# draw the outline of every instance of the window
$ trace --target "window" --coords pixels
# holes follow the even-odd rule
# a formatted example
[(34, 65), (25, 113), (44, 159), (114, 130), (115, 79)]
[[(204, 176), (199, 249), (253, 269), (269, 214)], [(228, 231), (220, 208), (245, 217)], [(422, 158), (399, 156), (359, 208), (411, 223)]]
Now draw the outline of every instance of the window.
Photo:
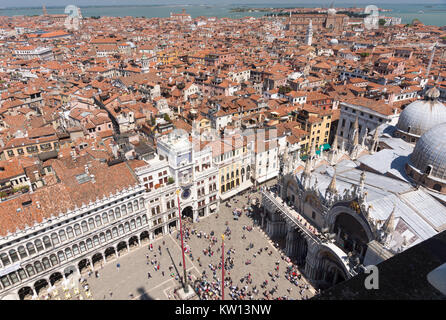
[(106, 238), (104, 233), (101, 233), (100, 235), (100, 239), (101, 243), (102, 243), (106, 242)]
[(59, 232), (59, 237), (61, 242), (65, 241), (66, 240), (66, 236), (65, 231), (61, 230)]
[(148, 216), (144, 215), (142, 217), (142, 222), (144, 225), (147, 224), (147, 217)]
[(65, 256), (63, 252), (61, 251), (59, 251), (58, 254), (59, 261), (61, 262), (65, 261)]
[(124, 217), (127, 213), (127, 210), (125, 205), (122, 205), (121, 208), (122, 214)]
[(120, 208), (116, 208), (115, 211), (115, 215), (117, 219), (121, 217)]
[(135, 220), (131, 220), (130, 225), (131, 230), (135, 229), (136, 228), (135, 224)]
[(141, 226), (141, 218), (139, 217), (137, 217), (136, 222), (136, 226), (139, 227)]
[(96, 229), (95, 228), (94, 219), (92, 218), (91, 217), (88, 221), (88, 223), (90, 230)]
[(21, 245), (18, 249), (18, 252), (20, 256), (21, 259), (22, 257), (22, 259), (27, 257), (27, 253), (24, 247), (22, 246)]
[(142, 210), (144, 207), (144, 199), (141, 198), (139, 201), (139, 205)]
[(109, 217), (110, 222), (113, 222), (115, 219), (114, 212), (111, 210), (110, 210), (108, 215)]
[(1, 284), (2, 282), (3, 287), (8, 287), (10, 284), (10, 282), (7, 276), (4, 276), (0, 278)]
[(28, 153), (34, 153), (38, 151), (38, 150), (37, 146), (29, 146), (31, 147), (27, 147), (26, 149)]
[(35, 267), (37, 273), (39, 273), (43, 271), (44, 270), (41, 263), (39, 262), (41, 261), (38, 261), (34, 263), (34, 267)]
[(88, 232), (88, 228), (86, 220), (85, 222), (84, 220), (81, 224), (82, 230), (84, 233), (87, 232)]
[(76, 256), (77, 255), (80, 253), (78, 245), (74, 245), (72, 250), (74, 255)]
[(26, 271), (30, 277), (34, 275), (35, 273), (35, 271), (32, 265), (30, 264), (28, 265), (27, 265), (25, 269), (26, 269)]
[(135, 210), (139, 210), (139, 205), (137, 200), (136, 199), (133, 203), (133, 205), (135, 209)]
[(117, 237), (118, 235), (118, 231), (116, 227), (112, 229), (112, 233), (113, 237)]
[(106, 238), (107, 240), (111, 240), (112, 239), (112, 235), (110, 230), (107, 230), (106, 233)]
[(53, 266), (57, 265), (58, 263), (58, 261), (56, 255), (52, 254), (50, 257), (50, 260)]
[(70, 248), (66, 248), (65, 250), (65, 254), (68, 260), (69, 259), (72, 257), (72, 252)]
[(80, 226), (81, 225), (77, 224), (75, 226), (74, 224), (74, 229), (76, 236), (78, 236), (82, 233), (81, 230)]
[(68, 227), (67, 230), (67, 234), (69, 239), (73, 238), (74, 236), (73, 228), (72, 227)]
[(39, 252), (43, 251), (44, 249), (42, 242), (40, 239), (38, 239), (34, 242), (37, 250)]
[(2, 253), (0, 256), (0, 258), (2, 262), (3, 266), (6, 266), (10, 264), (11, 263), (7, 254), (6, 253)]
[(16, 251), (17, 250), (12, 249), (9, 251), (9, 255), (12, 261), (12, 263), (17, 262), (19, 259), (19, 257)]
[(124, 226), (125, 230), (125, 232), (129, 232), (130, 230), (130, 226), (129, 222), (126, 222)]
[(93, 240), (94, 246), (98, 246), (100, 244), (99, 239), (99, 237), (98, 236), (94, 236)]
[(9, 276), (13, 284), (17, 283), (18, 281), (19, 283), (19, 279), (16, 273), (14, 272), (13, 272), (9, 274)]
[(118, 227), (119, 235), (125, 234), (124, 233), (124, 229), (123, 225), (119, 225)]
[(89, 249), (93, 248), (93, 244), (91, 239), (87, 239), (86, 242), (87, 248)]
[(27, 243), (27, 245), (26, 245), (29, 255), (32, 255), (36, 253), (36, 251), (34, 245), (31, 243)]
[(102, 215), (102, 219), (105, 225), (106, 222), (107, 224), (108, 222), (108, 218), (107, 213), (103, 213)]
[(43, 239), (44, 245), (46, 250), (47, 249), (52, 247), (52, 245), (50, 239), (48, 236), (45, 236)]
[(52, 267), (51, 266), (49, 259), (45, 257), (44, 259), (43, 257), (42, 264), (43, 262), (44, 269), (48, 269)]
[(86, 246), (84, 242), (81, 242), (79, 245), (81, 253), (82, 252), (86, 251)]
[(133, 207), (131, 203), (130, 203), (127, 205), (129, 214), (133, 213)]
[(24, 269), (20, 269), (18, 270), (18, 274), (20, 278), (21, 280), (22, 278), (22, 280), (27, 278), (27, 277), (26, 273)]
[(51, 235), (51, 239), (53, 243), (53, 245), (57, 245), (59, 242), (59, 241), (58, 237), (56, 233), (54, 233)]

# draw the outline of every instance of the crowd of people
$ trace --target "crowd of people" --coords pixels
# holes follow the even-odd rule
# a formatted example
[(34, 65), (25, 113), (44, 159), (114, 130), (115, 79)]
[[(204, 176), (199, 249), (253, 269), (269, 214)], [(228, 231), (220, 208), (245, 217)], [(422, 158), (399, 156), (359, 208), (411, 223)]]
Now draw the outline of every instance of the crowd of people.
[[(297, 283), (302, 297), (306, 290), (308, 290), (308, 285), (304, 284), (297, 267), (290, 263), (289, 259), (283, 255), (282, 258), (289, 266), (286, 268), (279, 269), (280, 261), (277, 261), (271, 268), (264, 279), (254, 279), (253, 275), (249, 271), (240, 278), (233, 279), (231, 273), (235, 265), (235, 261), (240, 256), (247, 256), (243, 253), (236, 254), (236, 249), (231, 245), (224, 253), (225, 273), (224, 284), (225, 290), (225, 294), (234, 300), (274, 299), (285, 300), (291, 299), (292, 288), (287, 289), (288, 294), (283, 294), (284, 290), (279, 295), (279, 286), (278, 281), (282, 274), (287, 280), (292, 279), (293, 283)], [(186, 225), (184, 229), (184, 238), (186, 242), (190, 242), (192, 235), (204, 243), (200, 256), (196, 259), (201, 268), (206, 260), (212, 260), (204, 265), (208, 266), (202, 273), (200, 278), (194, 283), (194, 289), (199, 299), (206, 300), (210, 300), (221, 299), (221, 267), (222, 269), (220, 239), (216, 236), (214, 231), (207, 233), (201, 230), (197, 230), (190, 226)], [(252, 263), (251, 258), (256, 259), (265, 255), (272, 256), (273, 250), (268, 246), (259, 248), (254, 246), (254, 242), (247, 242), (245, 250), (252, 253), (252, 257), (244, 260), (244, 264), (248, 265)], [(240, 240), (247, 240), (247, 235), (254, 230), (254, 225), (249, 225), (245, 224), (240, 226), (242, 235)], [(225, 241), (230, 239), (232, 231), (227, 220), (224, 229)], [(299, 273), (299, 279), (294, 277)], [(178, 233), (177, 240), (181, 236)]]

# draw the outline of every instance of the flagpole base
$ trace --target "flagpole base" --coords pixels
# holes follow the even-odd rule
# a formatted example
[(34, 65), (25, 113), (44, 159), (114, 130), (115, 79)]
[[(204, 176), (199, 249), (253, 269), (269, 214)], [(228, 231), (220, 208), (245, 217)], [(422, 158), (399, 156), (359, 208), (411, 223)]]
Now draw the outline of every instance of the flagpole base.
[(187, 293), (185, 292), (185, 288), (180, 288), (177, 292), (178, 296), (180, 300), (188, 300), (192, 299), (195, 295), (195, 292), (192, 287), (188, 284), (187, 285)]

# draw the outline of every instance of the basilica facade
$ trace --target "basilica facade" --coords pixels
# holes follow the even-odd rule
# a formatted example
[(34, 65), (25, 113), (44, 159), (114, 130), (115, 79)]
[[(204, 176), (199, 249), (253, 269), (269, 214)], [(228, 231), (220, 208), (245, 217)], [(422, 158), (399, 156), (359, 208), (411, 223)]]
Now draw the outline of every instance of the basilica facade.
[[(446, 167), (446, 154), (442, 145), (446, 138), (446, 123), (439, 125), (429, 123), (429, 119), (437, 119), (428, 112), (446, 112), (446, 107), (438, 101), (438, 90), (434, 88), (427, 91), (423, 102), (432, 106), (426, 113), (407, 115), (403, 109), (400, 120), (424, 124), (424, 130), (416, 132), (421, 136), (415, 143), (411, 140), (407, 141), (400, 134), (403, 124), (384, 123), (359, 141), (358, 120), (353, 126), (349, 141), (339, 147), (336, 138), (329, 153), (316, 155), (313, 147), (307, 162), (284, 159), (279, 181), (275, 187), (262, 190), (262, 225), (270, 237), (279, 243), (287, 255), (295, 261), (312, 284), (323, 289), (347, 279), (363, 271), (366, 266), (377, 264), (446, 229), (446, 216), (444, 178)], [(411, 112), (410, 104), (406, 112)]]

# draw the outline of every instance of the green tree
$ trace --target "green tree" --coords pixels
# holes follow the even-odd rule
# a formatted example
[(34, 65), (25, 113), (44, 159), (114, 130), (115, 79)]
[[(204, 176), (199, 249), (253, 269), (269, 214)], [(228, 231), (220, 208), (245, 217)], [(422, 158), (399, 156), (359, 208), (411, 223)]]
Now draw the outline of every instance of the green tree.
[(166, 122), (170, 122), (171, 120), (168, 114), (164, 114), (163, 117)]
[(168, 179), (168, 183), (169, 185), (174, 183), (175, 179), (174, 181), (173, 177), (169, 177)]
[(386, 22), (385, 19), (379, 19), (379, 24), (380, 26), (384, 26)]

